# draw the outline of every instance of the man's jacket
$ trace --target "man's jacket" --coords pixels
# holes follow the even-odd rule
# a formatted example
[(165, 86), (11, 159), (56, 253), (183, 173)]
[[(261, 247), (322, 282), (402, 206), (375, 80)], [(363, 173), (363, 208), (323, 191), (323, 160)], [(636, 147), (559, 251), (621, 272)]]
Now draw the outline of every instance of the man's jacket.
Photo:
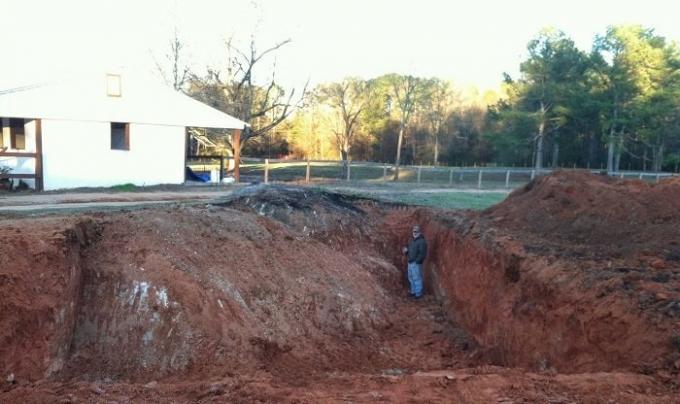
[(407, 253), (407, 258), (409, 263), (413, 263), (422, 264), (425, 259), (427, 252), (427, 245), (424, 236), (420, 235), (416, 238), (411, 240), (409, 244)]

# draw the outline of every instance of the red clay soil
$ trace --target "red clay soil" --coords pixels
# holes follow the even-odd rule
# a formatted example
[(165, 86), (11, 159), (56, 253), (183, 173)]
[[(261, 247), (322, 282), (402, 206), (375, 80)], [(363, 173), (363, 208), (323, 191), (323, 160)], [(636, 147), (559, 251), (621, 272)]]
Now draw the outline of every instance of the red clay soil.
[[(537, 231), (497, 219), (507, 204), (552, 185), (542, 178), (529, 190), (514, 193), (505, 204), (481, 214), (402, 209), (299, 188), (257, 187), (222, 205), (180, 206), (78, 216), (23, 218), (3, 221), (0, 239), (0, 403), (18, 402), (357, 402), (669, 402), (678, 400), (675, 339), (678, 319), (658, 305), (636, 307), (643, 282), (628, 279), (633, 288), (620, 288), (621, 278), (629, 275), (588, 256), (589, 248), (548, 239), (542, 243)], [(405, 297), (402, 256), (398, 252), (413, 222), (422, 222), (432, 251), (426, 265), (429, 290), (437, 293), (415, 303)], [(673, 259), (665, 258), (661, 285), (668, 301), (677, 298), (677, 273)], [(598, 276), (590, 276), (590, 268), (598, 268)], [(648, 245), (649, 257), (658, 252)]]
[(17, 376), (33, 380), (47, 377), (62, 370), (69, 353), (69, 345), (72, 339), (79, 293), (81, 286), (80, 255), (92, 236), (92, 222), (86, 219), (77, 221), (70, 219), (50, 218), (37, 221), (5, 221), (0, 228), (0, 369), (3, 379), (11, 379)]
[[(481, 225), (497, 229), (497, 237), (504, 244), (506, 277), (517, 286), (518, 298), (512, 308), (515, 320), (522, 323), (534, 313), (551, 312), (548, 323), (536, 324), (535, 334), (546, 328), (545, 337), (553, 340), (560, 367), (566, 370), (605, 370), (625, 368), (647, 372), (658, 371), (674, 373), (676, 379), (680, 366), (680, 177), (654, 184), (616, 179), (606, 176), (560, 172), (540, 179), (515, 192), (504, 202), (482, 213), (478, 220)], [(526, 272), (534, 284), (525, 284), (520, 280)], [(531, 262), (522, 259), (521, 255), (541, 257)], [(577, 344), (571, 346), (560, 341), (560, 337)], [(524, 252), (508, 257), (506, 252)], [(565, 300), (553, 298), (562, 295)]]

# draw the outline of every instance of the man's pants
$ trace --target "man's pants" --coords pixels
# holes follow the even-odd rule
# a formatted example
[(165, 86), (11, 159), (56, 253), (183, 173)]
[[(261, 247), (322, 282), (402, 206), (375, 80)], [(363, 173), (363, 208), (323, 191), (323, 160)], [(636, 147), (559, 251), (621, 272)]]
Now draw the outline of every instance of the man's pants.
[(422, 264), (418, 264), (414, 262), (412, 263), (408, 263), (408, 278), (410, 286), (410, 293), (418, 297), (423, 295), (423, 285)]

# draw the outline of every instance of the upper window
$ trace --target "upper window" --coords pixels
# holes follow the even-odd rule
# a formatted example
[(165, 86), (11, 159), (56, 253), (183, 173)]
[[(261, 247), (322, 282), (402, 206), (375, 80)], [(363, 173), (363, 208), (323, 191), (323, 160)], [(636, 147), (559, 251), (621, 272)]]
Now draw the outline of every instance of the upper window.
[(129, 135), (129, 123), (123, 123), (111, 122), (111, 150), (130, 150)]
[(106, 78), (107, 88), (107, 95), (111, 97), (121, 97), (122, 94), (121, 77), (120, 75), (111, 74), (107, 74)]
[(10, 118), (10, 140), (11, 148), (17, 150), (25, 150), (26, 146), (25, 131), (24, 126), (25, 122), (24, 119)]

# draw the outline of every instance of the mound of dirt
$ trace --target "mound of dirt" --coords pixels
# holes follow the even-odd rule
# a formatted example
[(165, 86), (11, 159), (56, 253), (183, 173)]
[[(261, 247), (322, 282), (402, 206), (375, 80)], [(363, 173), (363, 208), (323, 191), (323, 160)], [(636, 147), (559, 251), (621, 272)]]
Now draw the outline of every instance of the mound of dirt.
[[(378, 256), (364, 259), (352, 259), (317, 241), (304, 237), (269, 219), (223, 207), (164, 211), (149, 211), (111, 218), (104, 226), (96, 251), (86, 256), (81, 306), (74, 339), (73, 374), (82, 374), (84, 369), (94, 377), (131, 378), (151, 378), (182, 372), (194, 375), (225, 371), (247, 373), (262, 367), (277, 368), (280, 363), (298, 364), (300, 372), (309, 363), (323, 364), (353, 362), (349, 355), (335, 353), (344, 341), (375, 339), (390, 323), (390, 293), (381, 286), (381, 279), (394, 276), (393, 267)], [(356, 355), (370, 355), (374, 348), (369, 344)], [(122, 350), (129, 351), (132, 355), (119, 355)]]
[[(0, 269), (2, 298), (0, 372), (17, 380), (37, 380), (46, 377), (144, 382), (175, 377), (190, 381), (218, 375), (252, 375), (264, 371), (296, 384), (306, 384), (322, 372), (359, 370), (378, 373), (395, 369), (402, 373), (470, 364), (473, 341), (460, 329), (449, 324), (434, 300), (422, 307), (411, 307), (403, 293), (400, 273), (363, 235), (371, 223), (362, 211), (325, 193), (306, 193), (310, 196), (295, 203), (299, 190), (267, 190), (249, 197), (239, 196), (229, 206), (183, 207), (108, 214), (86, 219), (24, 219), (13, 221), (2, 235), (0, 246), (12, 263)], [(261, 208), (270, 197), (274, 207)], [(15, 229), (41, 229), (31, 234)], [(37, 343), (26, 343), (39, 335)]]
[(540, 177), (514, 192), (503, 202), (483, 212), (480, 219), (492, 222), (494, 227), (503, 228), (533, 239), (540, 238), (540, 245), (546, 247), (549, 243), (559, 246), (563, 253), (568, 252), (603, 258), (633, 257), (637, 255), (654, 255), (659, 259), (680, 263), (680, 178), (673, 178), (652, 184), (636, 180), (623, 180), (611, 177), (561, 171), (548, 176)]

